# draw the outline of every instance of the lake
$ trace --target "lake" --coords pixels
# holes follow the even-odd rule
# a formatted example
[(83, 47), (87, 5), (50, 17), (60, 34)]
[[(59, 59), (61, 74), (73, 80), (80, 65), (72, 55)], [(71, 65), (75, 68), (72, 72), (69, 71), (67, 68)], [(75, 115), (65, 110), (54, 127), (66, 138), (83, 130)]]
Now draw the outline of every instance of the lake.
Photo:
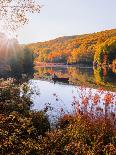
[[(99, 70), (91, 68), (65, 67), (39, 67), (36, 72), (34, 76), (34, 79), (29, 80), (29, 85), (31, 89), (32, 93), (30, 97), (34, 104), (32, 108), (32, 109), (39, 110), (48, 110), (48, 114), (52, 116), (52, 117), (57, 115), (58, 116), (63, 112), (68, 113), (72, 113), (75, 109), (76, 108), (80, 106), (82, 110), (86, 107), (87, 110), (91, 110), (91, 108), (94, 112), (96, 109), (102, 111), (106, 110), (106, 106), (105, 102), (110, 102), (106, 99), (110, 97), (111, 103), (107, 105), (107, 111), (109, 108), (110, 112), (116, 112), (116, 73), (110, 70)], [(53, 73), (54, 73), (59, 77), (69, 77), (69, 83), (62, 83), (58, 82), (54, 83), (50, 78)], [(97, 104), (96, 101), (96, 97), (97, 99)]]

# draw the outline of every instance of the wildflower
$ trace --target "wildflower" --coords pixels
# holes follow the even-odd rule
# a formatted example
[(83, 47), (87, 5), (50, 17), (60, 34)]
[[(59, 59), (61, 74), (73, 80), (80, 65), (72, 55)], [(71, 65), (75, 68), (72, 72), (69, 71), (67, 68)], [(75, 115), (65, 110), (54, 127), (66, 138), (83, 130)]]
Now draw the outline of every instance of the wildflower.
[(96, 106), (98, 103), (100, 98), (99, 95), (96, 94), (93, 98), (93, 102)]
[(105, 95), (104, 98), (105, 104), (110, 104), (111, 103), (113, 98), (112, 94), (109, 93)]
[(100, 87), (98, 90), (98, 92), (103, 92), (104, 91), (103, 87)]
[(89, 102), (89, 101), (88, 97), (86, 97), (82, 99), (82, 104), (84, 104), (84, 106), (87, 106)]

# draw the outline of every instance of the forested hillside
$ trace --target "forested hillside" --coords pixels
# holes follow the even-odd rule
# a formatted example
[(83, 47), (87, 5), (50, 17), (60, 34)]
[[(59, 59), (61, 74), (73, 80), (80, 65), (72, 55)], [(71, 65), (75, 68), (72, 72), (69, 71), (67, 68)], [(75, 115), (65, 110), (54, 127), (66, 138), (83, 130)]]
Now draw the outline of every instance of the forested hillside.
[[(92, 65), (94, 58), (95, 52), (97, 57), (95, 60), (96, 62), (98, 57), (98, 58), (101, 48), (100, 50), (100, 46), (104, 44), (104, 48), (105, 46), (105, 42), (107, 45), (107, 43), (112, 41), (114, 42), (113, 45), (113, 47), (116, 41), (116, 29), (111, 29), (113, 30), (108, 30), (91, 34), (78, 35), (66, 37), (62, 37), (52, 40), (44, 42), (41, 42), (30, 44), (27, 46), (34, 52), (35, 56), (35, 63), (39, 65), (40, 62), (40, 64), (44, 62), (51, 63), (57, 63), (74, 64), (78, 63)], [(114, 51), (115, 53), (116, 51), (116, 50)]]
[(111, 29), (113, 30), (108, 30), (91, 34), (80, 35), (74, 36), (61, 37), (56, 39), (44, 42), (40, 42), (27, 45), (19, 45), (18, 41), (15, 39), (8, 39), (4, 34), (0, 33), (0, 74), (4, 73), (4, 71), (10, 72), (11, 74), (15, 75), (19, 75), (23, 73), (30, 73), (30, 71), (32, 71), (33, 64), (33, 60), (37, 66), (42, 65), (46, 63), (56, 63), (73, 64), (77, 64), (92, 65), (94, 60), (94, 64), (103, 64), (107, 65), (107, 64), (113, 68), (115, 71), (116, 57), (116, 29)]

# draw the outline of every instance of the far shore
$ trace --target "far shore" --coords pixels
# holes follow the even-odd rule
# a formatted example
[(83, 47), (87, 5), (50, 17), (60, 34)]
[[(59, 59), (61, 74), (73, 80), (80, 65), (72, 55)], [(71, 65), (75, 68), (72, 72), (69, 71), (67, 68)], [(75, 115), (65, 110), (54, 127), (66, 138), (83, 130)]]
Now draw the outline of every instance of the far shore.
[(70, 64), (56, 63), (46, 63), (36, 64), (35, 62), (35, 68), (40, 67), (75, 67), (88, 68), (93, 68), (93, 65), (84, 64), (80, 63), (82, 64)]

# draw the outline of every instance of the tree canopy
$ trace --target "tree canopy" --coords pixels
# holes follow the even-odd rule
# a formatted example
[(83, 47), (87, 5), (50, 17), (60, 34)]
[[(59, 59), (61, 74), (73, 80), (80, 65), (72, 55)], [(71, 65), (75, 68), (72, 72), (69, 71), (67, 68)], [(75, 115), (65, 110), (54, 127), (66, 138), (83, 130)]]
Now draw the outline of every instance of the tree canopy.
[(112, 36), (114, 37), (109, 38), (104, 42), (97, 47), (96, 46), (96, 51), (94, 57), (94, 61), (98, 63), (98, 64), (102, 63), (106, 63), (106, 64), (110, 63), (111, 64), (114, 59), (115, 61), (116, 57), (116, 36)]
[(34, 0), (1, 0), (0, 3), (0, 21), (1, 29), (4, 28), (6, 30), (14, 32), (23, 25), (27, 23), (29, 19), (28, 18), (27, 13), (39, 13), (40, 11), (41, 6), (40, 6), (38, 2)]
[(36, 55), (35, 64), (42, 63), (64, 63), (73, 64), (78, 63), (87, 64), (91, 64), (92, 66), (95, 57), (96, 57), (97, 61), (99, 58), (99, 54), (101, 50), (98, 48), (105, 44), (111, 44), (113, 50), (109, 50), (114, 52), (113, 53), (115, 52), (114, 47), (116, 47), (114, 43), (115, 43), (116, 29), (111, 29), (113, 30), (108, 30), (91, 34), (89, 34), (73, 36), (66, 37), (66, 36), (58, 38), (53, 40), (42, 42), (41, 42), (30, 44), (28, 46), (35, 54)]

